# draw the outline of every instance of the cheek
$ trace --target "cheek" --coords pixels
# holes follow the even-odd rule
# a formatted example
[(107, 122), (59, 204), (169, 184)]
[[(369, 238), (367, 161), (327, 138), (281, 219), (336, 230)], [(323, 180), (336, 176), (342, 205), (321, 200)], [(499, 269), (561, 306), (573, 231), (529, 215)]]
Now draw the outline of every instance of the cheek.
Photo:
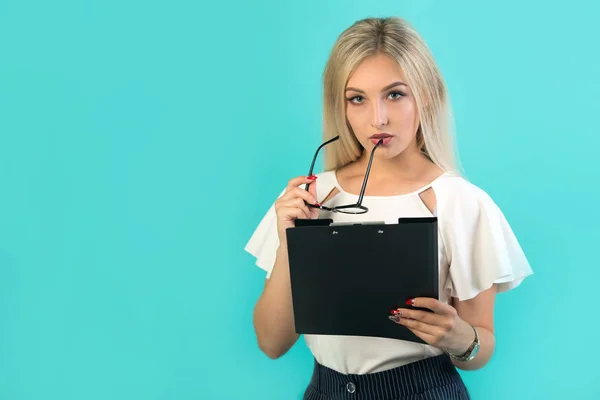
[(397, 127), (401, 129), (403, 134), (411, 135), (416, 133), (419, 122), (418, 114), (416, 106), (411, 102), (406, 101), (403, 105), (401, 101), (397, 104), (395, 104), (391, 111), (395, 117), (395, 122)]
[(360, 107), (353, 107), (349, 106), (346, 111), (346, 117), (351, 126), (356, 134), (360, 132), (365, 120), (365, 114)]
[(401, 101), (396, 103), (391, 107), (393, 115), (395, 115), (397, 120), (401, 122), (411, 121), (409, 122), (415, 121), (417, 114), (416, 109), (416, 105), (409, 99), (403, 99), (406, 101)]

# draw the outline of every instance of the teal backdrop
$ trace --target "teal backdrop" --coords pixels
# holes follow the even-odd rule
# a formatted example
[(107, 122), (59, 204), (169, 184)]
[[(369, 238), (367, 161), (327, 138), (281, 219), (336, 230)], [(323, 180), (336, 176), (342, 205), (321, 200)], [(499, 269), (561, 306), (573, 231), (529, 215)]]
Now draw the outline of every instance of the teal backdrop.
[(409, 19), (428, 41), (448, 83), (455, 112), (460, 154), (468, 178), (495, 198), (514, 229), (536, 273), (516, 290), (497, 297), (497, 353), (485, 369), (461, 373), (474, 399), (600, 399), (598, 298), (600, 219), (598, 150), (600, 105), (599, 4), (592, 1), (549, 2), (526, 0), (497, 2), (412, 0), (258, 1), (78, 1), (0, 0), (0, 400), (299, 399), (310, 377), (313, 360), (302, 339), (283, 359), (269, 360), (256, 347), (251, 316), (265, 277), (243, 248), (255, 227), (288, 179), (306, 173), (321, 132), (321, 75), (330, 47), (344, 28), (363, 17), (397, 15)]

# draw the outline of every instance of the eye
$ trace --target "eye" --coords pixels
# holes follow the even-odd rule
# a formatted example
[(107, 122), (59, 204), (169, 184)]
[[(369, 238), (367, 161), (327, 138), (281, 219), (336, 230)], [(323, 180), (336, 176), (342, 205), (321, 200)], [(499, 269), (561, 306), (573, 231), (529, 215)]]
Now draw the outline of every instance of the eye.
[(346, 99), (350, 102), (354, 104), (361, 104), (364, 100), (364, 98), (362, 96), (359, 95)]
[(402, 92), (398, 91), (394, 91), (389, 93), (388, 97), (393, 100), (396, 100), (400, 98), (405, 96), (406, 95)]

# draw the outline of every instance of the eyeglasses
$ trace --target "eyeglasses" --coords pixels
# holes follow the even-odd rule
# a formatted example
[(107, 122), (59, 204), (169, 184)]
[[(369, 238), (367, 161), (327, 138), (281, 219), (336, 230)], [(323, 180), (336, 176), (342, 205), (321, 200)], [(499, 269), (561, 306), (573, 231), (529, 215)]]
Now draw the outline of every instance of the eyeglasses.
[[(375, 146), (371, 152), (363, 183), (362, 186), (357, 203), (332, 207), (310, 204), (305, 201), (305, 203), (308, 207), (321, 209), (322, 210), (339, 213), (352, 214), (363, 214), (368, 212), (368, 208), (362, 204), (363, 199), (371, 167), (375, 149), (384, 142), (382, 138)], [(327, 145), (339, 139), (339, 135), (320, 145), (314, 155), (309, 171), (308, 176), (312, 176), (315, 163), (320, 150)], [(307, 183), (304, 190), (308, 191), (311, 183)]]

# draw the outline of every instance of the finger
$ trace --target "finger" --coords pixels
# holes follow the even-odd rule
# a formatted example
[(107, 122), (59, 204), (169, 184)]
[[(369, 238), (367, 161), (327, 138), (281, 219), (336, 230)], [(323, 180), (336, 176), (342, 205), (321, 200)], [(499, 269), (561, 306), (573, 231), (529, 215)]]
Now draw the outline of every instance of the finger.
[(434, 345), (437, 341), (436, 337), (420, 331), (414, 329), (408, 328), (411, 332), (421, 339), (425, 341), (426, 343)]
[(448, 315), (433, 313), (426, 311), (406, 309), (403, 308), (401, 312), (402, 317), (422, 322), (430, 325), (439, 326), (447, 326)]
[(310, 219), (308, 212), (308, 210), (306, 207), (302, 208), (294, 207), (292, 208), (284, 208), (280, 210), (282, 217), (288, 220), (299, 219), (297, 218), (304, 219)]
[(283, 195), (279, 200), (280, 202), (284, 202), (292, 199), (299, 198), (305, 201), (310, 204), (318, 204), (317, 201), (316, 196), (300, 188), (294, 188)]
[(416, 331), (436, 337), (442, 336), (444, 332), (440, 327), (428, 324), (420, 321), (402, 317), (398, 318), (389, 318), (394, 322), (400, 325), (406, 326), (406, 327)]
[(321, 210), (319, 208), (313, 207), (307, 207), (309, 211), (311, 220), (312, 219), (314, 219), (318, 218), (319, 215)]
[(307, 213), (309, 213), (308, 208), (305, 203), (303, 199), (299, 198), (292, 198), (292, 199), (281, 201), (276, 205), (276, 209), (279, 214), (281, 214), (282, 210), (295, 209), (295, 208), (304, 210)]
[[(294, 189), (299, 187), (304, 184), (312, 183), (316, 180), (316, 176), (312, 175), (311, 177), (305, 176), (301, 176), (291, 179), (288, 183), (286, 190), (286, 192), (288, 192)], [(310, 185), (313, 186), (315, 185)]]
[(316, 186), (317, 186), (315, 181), (313, 184), (310, 184), (309, 182), (308, 191), (313, 198), (317, 201), (318, 201), (318, 198)]
[(456, 309), (448, 304), (445, 303), (433, 298), (417, 297), (406, 302), (416, 307), (429, 309), (438, 314), (447, 315), (456, 315)]
[[(319, 202), (318, 197), (316, 186), (316, 182), (315, 184), (311, 184), (309, 187), (308, 193), (309, 193), (311, 197), (315, 199), (315, 203), (310, 203), (317, 206), (321, 206)], [(320, 210), (321, 209), (317, 208), (309, 207), (310, 212), (312, 218), (316, 218), (319, 216)]]
[(295, 197), (297, 198), (292, 198), (287, 200), (283, 200), (279, 202), (276, 206), (276, 210), (280, 210), (284, 208), (300, 208), (304, 209), (308, 212), (308, 208), (304, 200), (301, 198)]

